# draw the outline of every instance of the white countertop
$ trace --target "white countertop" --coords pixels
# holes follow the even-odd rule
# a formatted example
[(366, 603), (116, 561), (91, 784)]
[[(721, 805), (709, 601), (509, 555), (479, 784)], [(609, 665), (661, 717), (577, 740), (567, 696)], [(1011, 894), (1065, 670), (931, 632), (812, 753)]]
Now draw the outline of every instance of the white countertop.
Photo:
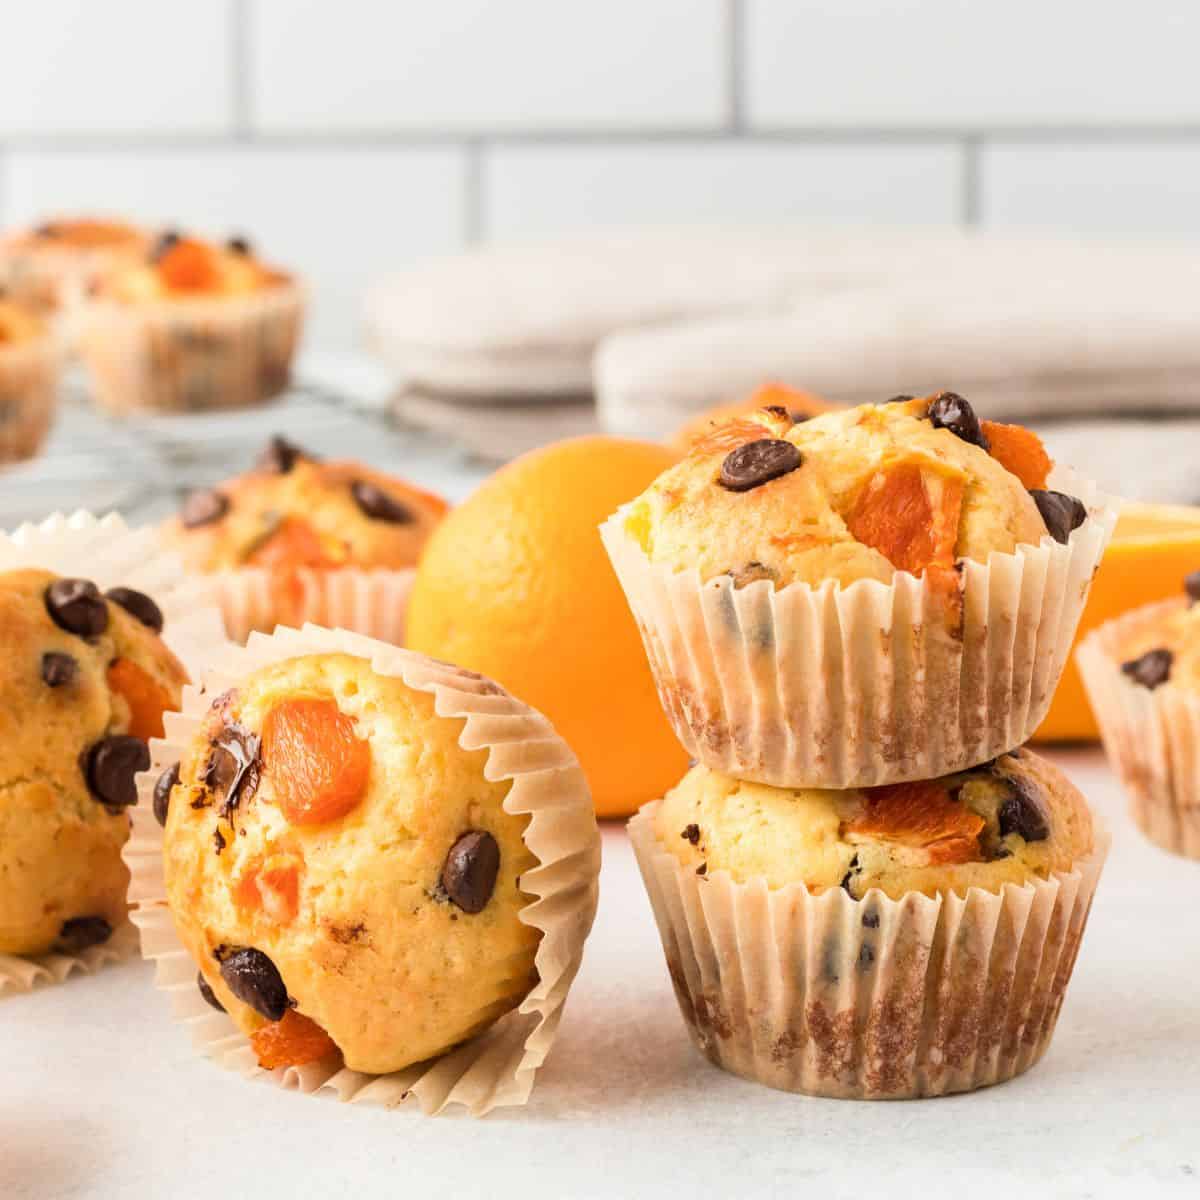
[(149, 965), (135, 962), (0, 1004), (0, 1196), (5, 1200), (70, 1200), (75, 1197), (267, 1198), (310, 1196), (518, 1197), (859, 1195), (951, 1194), (969, 1189), (972, 1200), (1021, 1188), (1026, 1196), (1129, 1196), (1153, 1185), (1156, 1197), (1200, 1196), (1200, 864), (1170, 857), (1141, 839), (1124, 814), (1120, 792), (1097, 750), (1054, 754), (1110, 823), (1115, 841), (1053, 1045), (1041, 1064), (1007, 1085), (963, 1096), (926, 1101), (864, 1103), (820, 1100), (770, 1091), (718, 1071), (691, 1047), (675, 1004), (646, 897), (621, 827), (606, 827), (600, 913), (553, 1052), (525, 1110), (501, 1110), (480, 1121), (459, 1115), (427, 1118), (414, 1106), (388, 1111), (295, 1094), (230, 1074), (196, 1055), (152, 984)]

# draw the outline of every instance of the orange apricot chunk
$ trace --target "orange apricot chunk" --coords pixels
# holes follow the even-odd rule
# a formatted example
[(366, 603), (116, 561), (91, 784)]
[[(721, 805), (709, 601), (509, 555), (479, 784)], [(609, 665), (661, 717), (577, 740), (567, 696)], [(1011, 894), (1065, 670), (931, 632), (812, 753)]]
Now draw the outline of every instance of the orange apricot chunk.
[(877, 838), (928, 851), (932, 863), (946, 864), (972, 861), (980, 859), (979, 835), (985, 827), (985, 821), (955, 798), (938, 781), (919, 781), (863, 789), (864, 812), (843, 826), (842, 834)]
[(356, 736), (354, 720), (341, 712), (334, 700), (305, 698), (282, 701), (267, 712), (262, 729), (263, 756), (272, 780), (276, 802), (286, 819), (293, 825), (316, 825), (338, 819), (354, 808), (364, 797), (371, 764), (370, 745)]
[(296, 854), (271, 854), (263, 861), (254, 863), (238, 877), (232, 888), (233, 901), (240, 908), (253, 912), (261, 909), (272, 921), (284, 926), (294, 920), (299, 908), (299, 891), (302, 862)]
[(168, 691), (146, 671), (130, 659), (117, 657), (109, 666), (106, 676), (109, 688), (124, 698), (130, 710), (129, 734), (143, 740), (164, 735), (163, 711), (174, 706)]
[(717, 425), (706, 435), (696, 440), (691, 446), (690, 454), (694, 456), (707, 455), (731, 451), (749, 442), (774, 435), (773, 431), (766, 424), (748, 418), (728, 421)]
[(860, 491), (845, 519), (848, 528), (856, 540), (879, 551), (898, 569), (919, 575), (929, 566), (952, 567), (963, 495), (962, 479), (910, 462), (894, 464), (875, 473)]
[(330, 567), (338, 565), (329, 555), (319, 536), (309, 523), (301, 518), (290, 516), (284, 518), (275, 530), (266, 537), (247, 555), (246, 562), (251, 565), (274, 568), (313, 567)]
[(211, 249), (200, 242), (182, 238), (163, 253), (157, 264), (161, 278), (168, 288), (175, 291), (205, 291), (214, 290), (219, 282), (220, 276), (215, 255)]
[(331, 1037), (314, 1021), (290, 1008), (280, 1020), (263, 1026), (250, 1035), (250, 1041), (260, 1067), (270, 1070), (281, 1067), (298, 1066), (321, 1059), (335, 1052), (337, 1048)]
[(990, 445), (989, 454), (1006, 469), (1017, 477), (1026, 489), (1044, 489), (1053, 464), (1038, 434), (1022, 426), (983, 420), (980, 425)]

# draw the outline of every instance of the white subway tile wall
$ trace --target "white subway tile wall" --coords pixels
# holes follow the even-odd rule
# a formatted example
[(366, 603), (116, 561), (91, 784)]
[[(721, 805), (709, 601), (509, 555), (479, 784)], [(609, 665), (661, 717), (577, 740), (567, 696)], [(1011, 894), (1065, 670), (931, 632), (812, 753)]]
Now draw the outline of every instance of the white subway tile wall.
[(890, 0), (440, 0), (435, 4), (356, 0), (39, 0), (5, 16), (0, 75), (0, 227), (63, 212), (114, 212), (220, 235), (236, 228), (307, 279), (314, 296), (313, 344), (354, 345), (363, 288), (379, 274), (478, 242), (619, 224), (710, 223), (958, 224), (1134, 234), (1200, 234), (1200, 98), (1191, 61), (1200, 38), (1200, 7), (1171, 0), (1143, 0), (1136, 10), (1075, 0), (899, 5)]

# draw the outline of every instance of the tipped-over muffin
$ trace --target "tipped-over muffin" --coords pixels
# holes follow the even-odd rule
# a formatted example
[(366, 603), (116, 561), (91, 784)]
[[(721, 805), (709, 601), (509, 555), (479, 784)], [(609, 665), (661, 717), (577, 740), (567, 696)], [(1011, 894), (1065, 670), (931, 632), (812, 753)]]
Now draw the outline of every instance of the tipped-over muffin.
[(159, 637), (163, 617), (151, 598), (123, 587), (102, 594), (86, 579), (60, 578), (45, 570), (23, 569), (0, 574), (0, 738), (7, 770), (0, 788), (0, 953), (37, 954), (55, 949), (71, 952), (105, 941), (125, 918), (128, 875), (120, 854), (129, 832), (128, 807), (136, 803), (135, 773), (151, 764), (146, 739), (162, 735), (162, 713), (178, 707), (186, 672)]
[(503, 811), (511, 782), (485, 778), (486, 750), (464, 750), (458, 743), (462, 722), (438, 716), (432, 695), (373, 671), (368, 661), (337, 652), (290, 658), (259, 669), (215, 701), (180, 763), (165, 774), (156, 791), (156, 815), (165, 822), (164, 859), (168, 903), (181, 939), (199, 966), (202, 990), (248, 1034), (262, 1066), (296, 1065), (336, 1054), (353, 1070), (383, 1074), (432, 1057), (468, 1038), (519, 1004), (534, 984), (538, 932), (520, 919), (529, 898), (520, 888), (521, 875), (537, 862), (522, 840), (528, 818)]

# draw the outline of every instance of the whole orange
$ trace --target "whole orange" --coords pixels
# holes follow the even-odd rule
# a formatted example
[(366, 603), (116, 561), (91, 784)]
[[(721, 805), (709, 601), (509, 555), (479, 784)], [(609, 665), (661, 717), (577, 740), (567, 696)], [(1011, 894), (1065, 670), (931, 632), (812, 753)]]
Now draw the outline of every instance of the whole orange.
[(423, 552), (410, 601), (407, 642), (410, 648), (488, 675), (547, 716), (576, 753), (587, 776), (599, 816), (625, 816), (675, 784), (688, 762), (662, 711), (636, 626), (602, 545), (597, 526), (677, 460), (677, 454), (662, 446), (633, 440), (594, 436), (559, 442), (527, 454), (498, 471), (441, 523)]

